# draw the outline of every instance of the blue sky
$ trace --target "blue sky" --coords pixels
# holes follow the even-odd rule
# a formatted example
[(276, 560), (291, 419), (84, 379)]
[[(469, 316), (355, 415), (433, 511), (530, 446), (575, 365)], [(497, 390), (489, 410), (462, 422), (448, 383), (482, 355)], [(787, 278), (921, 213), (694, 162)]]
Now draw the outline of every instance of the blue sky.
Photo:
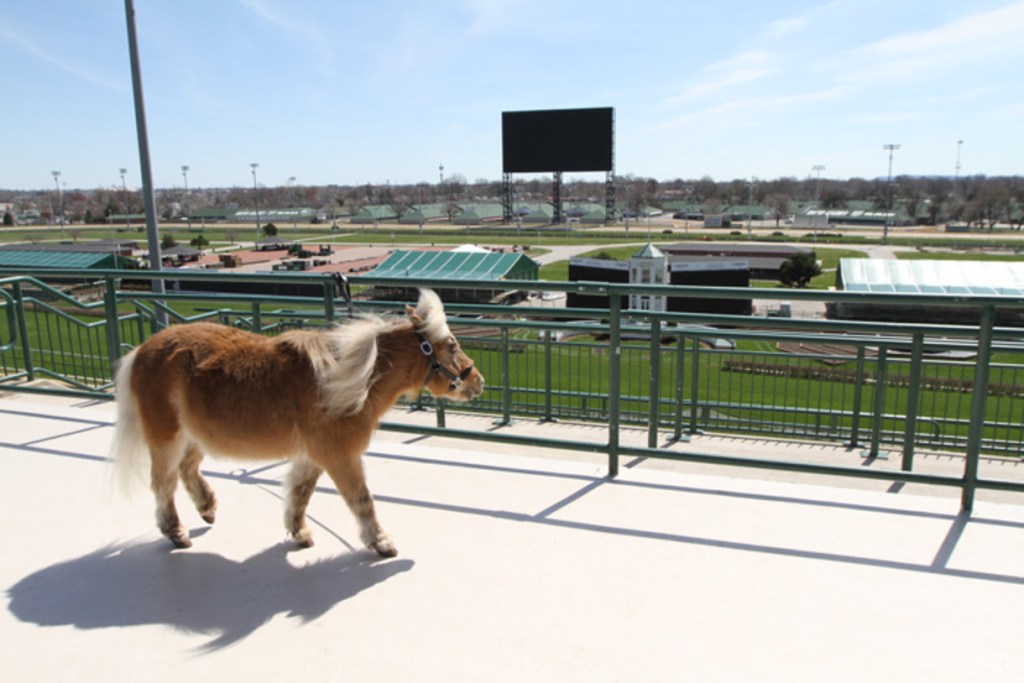
[[(251, 185), (250, 162), (258, 162), (260, 184), (338, 184), (436, 182), (442, 162), (446, 175), (498, 179), (501, 171), (501, 111), (612, 106), (616, 111), (616, 172), (658, 178), (806, 177), (823, 164), (822, 178), (877, 177), (887, 174), (886, 143), (897, 143), (893, 174), (954, 174), (959, 150), (962, 175), (1024, 174), (1024, 1), (990, 0), (679, 1), (529, 0), (135, 0), (154, 180), (158, 187), (181, 186), (181, 165), (188, 163), (190, 187)], [(140, 184), (124, 5), (121, 0), (63, 0), (53, 3), (0, 0), (0, 84), (5, 102), (0, 111), (0, 189), (31, 189), (51, 187), (57, 169), (68, 189), (120, 185), (119, 167), (128, 167), (128, 185)]]

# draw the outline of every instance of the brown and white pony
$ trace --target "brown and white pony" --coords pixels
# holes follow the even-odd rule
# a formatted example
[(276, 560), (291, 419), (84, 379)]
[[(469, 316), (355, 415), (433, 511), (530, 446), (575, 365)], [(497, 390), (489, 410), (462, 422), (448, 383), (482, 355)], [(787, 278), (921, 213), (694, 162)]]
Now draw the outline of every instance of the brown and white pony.
[(483, 393), (484, 380), (449, 330), (441, 301), (433, 291), (421, 290), (417, 308), (407, 307), (405, 316), (358, 318), (328, 331), (290, 331), (271, 338), (217, 324), (201, 323), (172, 326), (154, 335), (122, 359), (117, 377), (118, 418), (110, 456), (128, 481), (149, 463), (152, 489), (157, 500), (157, 527), (180, 549), (192, 544), (175, 508), (174, 495), (179, 476), (204, 521), (214, 523), (216, 496), (199, 469), (204, 454), (255, 460), (289, 458), (292, 466), (287, 478), (285, 525), (292, 538), (303, 548), (314, 544), (304, 515), (319, 476), (326, 471), (360, 523), (362, 542), (385, 558), (398, 554), (395, 545), (377, 521), (373, 499), (365, 483), (362, 456), (381, 417), (402, 395), (415, 395), (424, 387), (436, 396), (468, 401)]

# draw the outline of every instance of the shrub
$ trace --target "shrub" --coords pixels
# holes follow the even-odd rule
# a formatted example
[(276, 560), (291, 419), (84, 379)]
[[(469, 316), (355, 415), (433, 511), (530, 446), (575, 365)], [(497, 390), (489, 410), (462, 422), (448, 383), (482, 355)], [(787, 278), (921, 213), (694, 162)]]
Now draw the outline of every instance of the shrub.
[(821, 268), (813, 254), (809, 253), (800, 253), (793, 256), (781, 264), (779, 270), (779, 279), (784, 286), (801, 288), (806, 287), (812, 278), (822, 273)]

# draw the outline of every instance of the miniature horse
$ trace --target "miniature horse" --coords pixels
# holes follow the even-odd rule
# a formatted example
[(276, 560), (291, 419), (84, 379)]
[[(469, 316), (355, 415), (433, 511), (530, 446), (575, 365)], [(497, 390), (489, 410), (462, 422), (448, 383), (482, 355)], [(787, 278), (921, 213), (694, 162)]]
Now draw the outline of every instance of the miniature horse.
[(358, 318), (328, 331), (291, 331), (272, 338), (209, 322), (172, 326), (153, 336), (122, 359), (117, 376), (118, 418), (110, 455), (127, 481), (149, 461), (159, 529), (178, 549), (192, 546), (188, 533), (180, 521), (173, 498), (179, 476), (204, 521), (213, 524), (217, 499), (199, 469), (203, 454), (261, 460), (289, 458), (292, 464), (287, 479), (285, 525), (292, 538), (303, 548), (314, 544), (304, 513), (320, 475), (326, 470), (360, 524), (362, 542), (382, 556), (396, 556), (397, 548), (377, 521), (373, 499), (365, 483), (362, 456), (382, 415), (403, 395), (415, 395), (424, 387), (434, 395), (468, 402), (483, 392), (484, 380), (451, 334), (440, 299), (431, 290), (421, 290), (417, 306), (406, 308), (406, 316)]

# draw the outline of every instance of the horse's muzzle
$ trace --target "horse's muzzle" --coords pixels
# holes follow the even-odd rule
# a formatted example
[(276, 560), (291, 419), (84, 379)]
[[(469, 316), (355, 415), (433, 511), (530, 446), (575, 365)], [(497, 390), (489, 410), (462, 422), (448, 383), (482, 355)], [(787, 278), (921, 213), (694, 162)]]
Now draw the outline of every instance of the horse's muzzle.
[(461, 392), (463, 400), (470, 401), (475, 399), (482, 395), (485, 384), (483, 375), (476, 370), (462, 383)]

